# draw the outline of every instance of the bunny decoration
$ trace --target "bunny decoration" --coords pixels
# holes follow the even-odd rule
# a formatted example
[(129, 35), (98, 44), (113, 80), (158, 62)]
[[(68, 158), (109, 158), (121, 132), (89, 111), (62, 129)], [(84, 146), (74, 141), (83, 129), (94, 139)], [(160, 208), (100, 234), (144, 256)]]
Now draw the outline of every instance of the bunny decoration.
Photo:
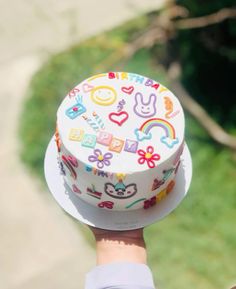
[(138, 92), (135, 95), (135, 99), (134, 112), (139, 116), (144, 118), (148, 118), (154, 116), (156, 113), (156, 96), (154, 93), (150, 94), (148, 101), (149, 102), (144, 102), (143, 96), (142, 93)]

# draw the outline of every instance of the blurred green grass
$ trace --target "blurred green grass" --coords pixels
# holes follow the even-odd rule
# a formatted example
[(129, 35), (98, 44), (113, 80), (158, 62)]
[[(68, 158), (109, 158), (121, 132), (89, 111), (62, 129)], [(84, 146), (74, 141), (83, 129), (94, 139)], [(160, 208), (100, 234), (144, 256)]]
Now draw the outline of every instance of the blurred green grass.
[[(235, 161), (231, 152), (216, 145), (190, 116), (186, 114), (186, 140), (192, 153), (194, 170), (192, 183), (189, 193), (183, 203), (169, 216), (160, 222), (147, 228), (145, 236), (149, 250), (149, 261), (158, 287), (168, 289), (180, 288), (184, 289), (191, 288), (229, 288), (236, 280), (235, 272), (236, 264), (236, 233), (235, 229), (236, 211), (236, 192), (235, 188), (236, 170)], [(69, 90), (82, 80), (95, 73), (99, 73), (97, 68), (108, 56), (126, 43), (147, 24), (147, 18), (142, 17), (123, 26), (93, 38), (60, 54), (53, 56), (32, 79), (20, 124), (20, 137), (22, 141), (21, 157), (31, 170), (43, 179), (43, 159), (47, 144), (55, 130), (56, 114), (57, 107)], [(122, 64), (120, 63), (107, 67), (106, 71), (124, 70), (139, 73), (155, 79), (168, 86), (162, 67), (156, 65), (156, 61), (149, 50), (140, 50), (133, 58)]]

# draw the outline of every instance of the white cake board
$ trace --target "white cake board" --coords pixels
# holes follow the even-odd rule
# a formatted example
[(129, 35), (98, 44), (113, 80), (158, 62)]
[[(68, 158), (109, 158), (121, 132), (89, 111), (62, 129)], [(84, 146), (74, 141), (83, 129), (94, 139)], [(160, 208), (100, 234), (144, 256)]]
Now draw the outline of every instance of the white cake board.
[(160, 202), (148, 209), (142, 209), (126, 211), (110, 211), (106, 209), (101, 209), (93, 206), (78, 198), (65, 183), (63, 177), (60, 173), (57, 160), (57, 148), (53, 137), (49, 143), (45, 156), (44, 167), (46, 180), (49, 188), (55, 199), (64, 210), (69, 214), (83, 223), (94, 227), (111, 230), (129, 230), (144, 227), (162, 219), (173, 211), (180, 203), (186, 195), (189, 188), (192, 176), (192, 162), (190, 153), (186, 144), (181, 158), (181, 163), (176, 176), (176, 183), (173, 190)]

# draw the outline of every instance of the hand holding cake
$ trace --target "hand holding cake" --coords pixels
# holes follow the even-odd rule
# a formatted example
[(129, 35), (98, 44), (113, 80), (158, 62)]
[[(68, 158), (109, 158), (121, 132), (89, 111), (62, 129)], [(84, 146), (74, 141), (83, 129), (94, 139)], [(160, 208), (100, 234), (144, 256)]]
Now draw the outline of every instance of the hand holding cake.
[[(184, 166), (182, 162), (184, 151), (188, 151), (184, 139), (184, 116), (182, 108), (178, 100), (173, 93), (159, 83), (144, 76), (132, 73), (120, 72), (111, 72), (93, 76), (78, 84), (65, 98), (58, 109), (57, 116), (56, 145), (58, 164), (58, 170), (68, 191), (76, 197), (69, 198), (73, 202), (74, 198), (76, 203), (84, 204), (95, 212), (104, 211), (102, 215), (113, 213), (113, 219), (116, 215), (129, 213), (134, 215), (138, 212), (159, 210), (161, 215), (161, 209), (156, 205), (163, 202), (170, 195), (182, 190), (181, 200), (185, 194), (191, 181), (191, 159), (188, 152), (188, 173), (184, 173)], [(183, 172), (177, 173), (180, 167)], [(182, 183), (176, 186), (176, 182)]]

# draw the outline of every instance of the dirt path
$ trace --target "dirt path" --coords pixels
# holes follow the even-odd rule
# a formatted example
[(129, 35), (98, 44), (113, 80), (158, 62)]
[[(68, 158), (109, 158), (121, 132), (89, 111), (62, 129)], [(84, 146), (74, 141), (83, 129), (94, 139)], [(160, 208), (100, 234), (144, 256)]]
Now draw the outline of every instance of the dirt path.
[(94, 265), (94, 253), (86, 242), (75, 224), (58, 206), (52, 198), (33, 177), (29, 175), (25, 168), (18, 159), (19, 143), (17, 136), (18, 121), (28, 84), (33, 74), (51, 54), (66, 48), (82, 39), (100, 31), (110, 28), (136, 15), (142, 11), (158, 7), (164, 1), (127, 1), (119, 1), (101, 0), (97, 6), (97, 0), (69, 0), (65, 1), (47, 0), (18, 1), (12, 0), (10, 5), (7, 1), (0, 0), (1, 14), (0, 20), (1, 42), (0, 67), (0, 115), (1, 131), (0, 154), (1, 159), (0, 166), (1, 189), (0, 198), (1, 209), (0, 228), (1, 239), (0, 246), (0, 287), (4, 289), (53, 288), (83, 289), (85, 273)]

